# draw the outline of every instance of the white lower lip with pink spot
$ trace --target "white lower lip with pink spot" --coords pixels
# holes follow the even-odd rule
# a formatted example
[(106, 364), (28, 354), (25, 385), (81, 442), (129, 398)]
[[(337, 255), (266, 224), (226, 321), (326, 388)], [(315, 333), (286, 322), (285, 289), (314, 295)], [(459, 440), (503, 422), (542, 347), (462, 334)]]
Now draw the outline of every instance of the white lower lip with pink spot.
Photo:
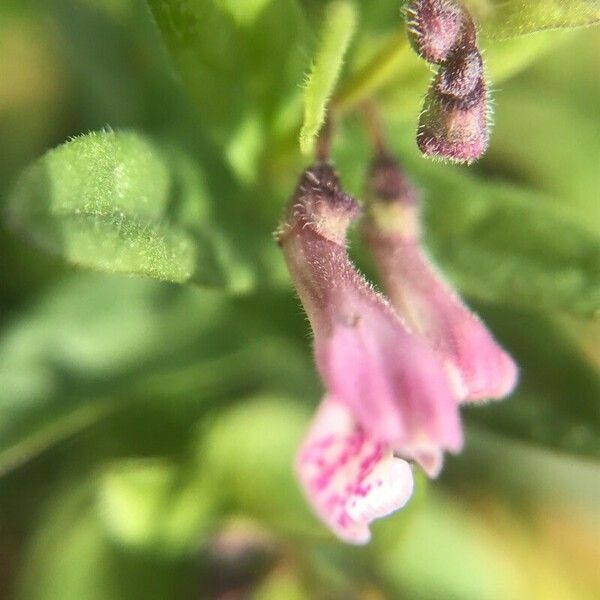
[(370, 538), (369, 524), (374, 520), (387, 515), (403, 507), (411, 497), (413, 489), (413, 478), (411, 468), (407, 462), (393, 456), (391, 449), (371, 439), (354, 421), (347, 409), (337, 402), (326, 398), (315, 416), (312, 426), (298, 454), (297, 470), (305, 492), (316, 513), (342, 540), (352, 543), (367, 543)]

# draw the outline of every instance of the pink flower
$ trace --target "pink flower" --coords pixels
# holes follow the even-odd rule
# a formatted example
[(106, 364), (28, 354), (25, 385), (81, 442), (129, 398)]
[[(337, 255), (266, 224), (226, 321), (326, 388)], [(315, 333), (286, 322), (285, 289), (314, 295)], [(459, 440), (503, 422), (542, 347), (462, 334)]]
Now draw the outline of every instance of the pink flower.
[(431, 262), (420, 244), (419, 210), (416, 190), (409, 185), (397, 164), (387, 156), (376, 160), (372, 168), (370, 191), (371, 202), (368, 220), (364, 228), (364, 238), (371, 250), (385, 289), (393, 305), (402, 318), (440, 354), (453, 381), (455, 396), (460, 400), (471, 401), (502, 398), (511, 392), (516, 383), (518, 371), (513, 359), (499, 346), (483, 323), (465, 304)]
[[(320, 164), (307, 170), (301, 177), (279, 233), (279, 239), (293, 280), (313, 330), (316, 365), (327, 390), (325, 407), (336, 406), (337, 414), (346, 414), (342, 432), (356, 429), (356, 434), (388, 457), (392, 455), (415, 460), (433, 477), (440, 471), (444, 450), (458, 452), (463, 444), (457, 405), (454, 400), (446, 372), (437, 354), (408, 330), (384, 297), (374, 291), (352, 264), (346, 250), (346, 230), (359, 211), (356, 202), (341, 190), (337, 177), (330, 165)], [(317, 512), (341, 537), (365, 540), (365, 525), (393, 505), (398, 509), (406, 500), (405, 495), (390, 491), (381, 501), (371, 494), (362, 505), (352, 490), (374, 477), (386, 479), (387, 472), (404, 481), (402, 489), (406, 489), (406, 473), (400, 477), (399, 469), (406, 469), (395, 462), (389, 471), (378, 459), (366, 473), (354, 468), (362, 459), (363, 445), (351, 446), (338, 439), (334, 455), (322, 459), (328, 464), (333, 461), (336, 471), (327, 476), (340, 499), (329, 502), (317, 486), (310, 484), (318, 464), (301, 458), (314, 439), (328, 436), (320, 433), (326, 423), (333, 437), (343, 435), (333, 425), (335, 410), (323, 407), (303, 447), (299, 461), (300, 478)], [(366, 511), (362, 520), (348, 502), (351, 497)], [(351, 452), (346, 461), (333, 460), (343, 448)], [(342, 482), (349, 486), (347, 496), (341, 496), (337, 491)], [(397, 490), (389, 481), (382, 485), (384, 490)], [(377, 509), (367, 510), (370, 501)]]

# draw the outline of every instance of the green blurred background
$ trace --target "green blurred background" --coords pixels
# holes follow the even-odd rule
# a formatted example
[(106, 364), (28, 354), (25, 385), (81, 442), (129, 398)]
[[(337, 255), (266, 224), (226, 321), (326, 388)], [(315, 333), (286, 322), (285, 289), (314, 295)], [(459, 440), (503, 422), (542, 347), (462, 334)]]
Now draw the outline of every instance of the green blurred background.
[[(414, 138), (416, 120), (431, 72), (407, 48), (398, 51), (382, 80), (365, 84), (364, 72), (402, 31), (397, 2), (357, 2), (360, 19), (339, 86), (346, 98), (376, 97), (390, 141), (427, 197), (427, 240), (433, 255), (519, 362), (523, 374), (518, 391), (506, 402), (465, 410), (466, 450), (448, 461), (443, 477), (433, 484), (420, 480), (409, 508), (375, 525), (373, 543), (360, 549), (341, 545), (317, 522), (303, 502), (292, 473), (292, 456), (322, 391), (313, 369), (308, 331), (271, 234), (303, 164), (296, 139), (302, 116), (302, 82), (317, 43), (322, 2), (289, 0), (255, 1), (5, 0), (0, 6), (0, 191), (5, 217), (0, 239), (0, 597), (33, 600), (225, 598), (284, 599), (564, 600), (594, 598), (600, 590), (599, 456), (600, 342), (600, 45), (597, 30), (551, 31), (505, 40), (481, 38), (494, 90), (494, 131), (485, 159), (468, 168), (429, 163), (416, 154)], [(49, 208), (61, 189), (65, 204), (80, 202), (66, 166), (54, 180), (17, 180), (27, 165), (74, 135), (125, 130), (124, 147), (147, 145), (159, 165), (136, 183), (153, 191), (164, 168), (164, 207), (130, 244), (151, 243), (173, 224), (172, 240), (190, 245), (193, 258), (185, 273), (167, 261), (154, 271), (155, 253), (139, 267), (136, 256), (100, 239), (105, 229), (73, 230), (54, 209), (21, 209), (33, 200)], [(334, 158), (349, 189), (359, 195), (370, 149), (350, 101), (334, 146)], [(367, 273), (371, 267), (355, 242), (351, 248)], [(163, 282), (125, 274), (134, 272), (183, 283)]]

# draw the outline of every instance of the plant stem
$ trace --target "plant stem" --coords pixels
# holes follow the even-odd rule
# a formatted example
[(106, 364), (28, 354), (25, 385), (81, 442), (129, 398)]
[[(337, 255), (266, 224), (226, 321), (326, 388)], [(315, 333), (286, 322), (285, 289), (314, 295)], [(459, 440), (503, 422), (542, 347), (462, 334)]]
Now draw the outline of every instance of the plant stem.
[(369, 98), (377, 91), (397, 77), (404, 64), (404, 57), (409, 49), (405, 30), (402, 30), (391, 36), (383, 46), (369, 62), (361, 69), (349, 77), (332, 100), (332, 107), (337, 115), (348, 112)]

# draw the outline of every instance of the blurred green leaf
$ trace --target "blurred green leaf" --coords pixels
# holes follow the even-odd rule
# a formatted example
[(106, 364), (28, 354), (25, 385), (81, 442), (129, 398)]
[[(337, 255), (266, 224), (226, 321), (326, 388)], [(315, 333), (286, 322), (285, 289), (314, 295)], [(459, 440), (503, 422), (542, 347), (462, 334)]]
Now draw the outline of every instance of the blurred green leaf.
[(337, 0), (328, 4), (324, 17), (319, 44), (311, 70), (305, 85), (304, 94), (304, 120), (300, 134), (300, 146), (303, 153), (309, 155), (312, 151), (316, 137), (325, 119), (327, 104), (340, 74), (345, 54), (355, 29), (357, 17), (355, 7), (351, 2)]
[[(312, 44), (312, 37), (303, 13), (295, 0), (279, 0), (275, 2), (239, 2), (200, 0), (191, 3), (185, 0), (147, 0), (176, 68), (196, 103), (203, 121), (220, 144), (238, 143), (247, 133), (248, 123), (253, 121), (266, 131), (264, 142), (253, 141), (253, 151), (258, 155), (268, 151), (269, 124), (286, 106), (293, 105), (299, 122), (301, 105), (291, 102), (297, 97)], [(231, 150), (235, 159), (236, 150)]]
[(563, 29), (576, 27), (587, 26), (600, 22), (600, 5), (597, 0), (529, 0), (525, 3), (521, 0), (469, 0), (469, 4), (473, 7), (475, 14), (479, 16), (482, 33), (487, 36), (498, 38), (513, 37), (547, 29)]
[(196, 469), (190, 471), (166, 460), (152, 459), (132, 459), (115, 463), (106, 467), (100, 481), (99, 504), (100, 515), (109, 533), (113, 539), (127, 547), (169, 556), (190, 553), (198, 547), (214, 524), (214, 497), (220, 490), (214, 486)]
[(192, 574), (188, 565), (166, 562), (121, 551), (112, 545), (106, 536), (93, 504), (93, 486), (76, 484), (74, 488), (53, 498), (43, 516), (26, 550), (22, 567), (19, 573), (15, 597), (19, 600), (142, 600), (187, 598), (192, 581)]
[[(163, 381), (158, 374), (176, 366), (187, 365), (194, 342), (203, 347), (192, 350), (196, 361), (204, 361), (230, 352), (236, 338), (220, 318), (228, 311), (219, 295), (170, 287), (148, 280), (114, 277), (110, 278), (87, 274), (67, 281), (53, 289), (29, 311), (2, 332), (0, 351), (0, 474), (17, 466), (55, 443), (122, 408), (137, 397), (134, 393), (124, 393), (136, 377), (156, 375), (161, 382), (139, 392), (148, 396), (165, 390), (173, 394), (183, 385), (181, 376), (174, 383), (167, 379)], [(215, 383), (204, 378), (198, 367), (185, 378), (187, 389), (214, 389)]]
[[(489, 76), (496, 105), (502, 97), (504, 86), (500, 87), (496, 95), (494, 88), (505, 81), (512, 78), (525, 69), (533, 65), (547, 53), (561, 47), (566, 42), (571, 39), (572, 32), (566, 31), (544, 31), (534, 35), (514, 38), (500, 39), (483, 38), (479, 44), (483, 52), (486, 72)], [(510, 89), (510, 85), (505, 86)]]
[(0, 475), (12, 470), (56, 444), (114, 413), (140, 405), (130, 417), (139, 421), (128, 429), (144, 430), (144, 424), (151, 414), (159, 420), (177, 420), (179, 429), (186, 431), (212, 398), (226, 402), (259, 389), (317, 397), (318, 389), (307, 349), (282, 335), (281, 330), (288, 330), (295, 303), (291, 295), (277, 295), (272, 292), (261, 297), (226, 298), (215, 292), (173, 286), (140, 278), (108, 277), (89, 273), (77, 275), (56, 286), (2, 331), (0, 342)]
[(475, 489), (479, 494), (486, 488), (491, 494), (508, 496), (540, 506), (556, 505), (576, 513), (587, 512), (591, 515), (596, 513), (598, 492), (600, 488), (600, 466), (597, 460), (567, 452), (557, 452), (554, 448), (535, 445), (529, 442), (516, 440), (514, 436), (494, 434), (487, 426), (483, 428), (479, 425), (467, 425), (467, 444), (460, 460), (463, 466), (449, 462), (447, 474), (450, 480), (458, 481), (460, 485)]
[[(576, 104), (568, 101), (546, 84), (544, 94), (546, 102), (540, 104), (538, 87), (529, 85), (524, 81), (518, 81), (499, 95), (495, 116), (496, 126), (489, 152), (489, 158), (495, 165), (515, 174), (519, 178), (547, 192), (547, 199), (566, 221), (574, 222), (596, 235), (600, 235), (600, 208), (598, 204), (598, 180), (596, 167), (600, 153), (600, 140), (595, 131), (596, 116), (583, 110)], [(522, 136), (514, 136), (513, 127), (528, 133)], [(600, 95), (596, 94), (597, 101), (600, 101)]]
[(520, 597), (514, 566), (507, 561), (502, 549), (498, 547), (483, 521), (479, 522), (472, 512), (444, 499), (431, 497), (414, 515), (408, 524), (401, 538), (386, 546), (377, 558), (375, 564), (394, 586), (403, 592), (402, 597), (435, 600), (442, 598), (450, 600), (501, 600)]
[[(133, 133), (101, 132), (79, 137), (47, 153), (22, 175), (10, 199), (8, 209), (9, 221), (40, 245), (58, 254), (74, 264), (112, 273), (138, 274), (175, 282), (193, 281), (201, 284), (228, 287), (246, 288), (249, 283), (248, 274), (240, 271), (230, 256), (226, 256), (219, 247), (219, 237), (202, 223), (195, 227), (194, 232), (170, 221), (169, 214), (174, 198), (174, 182), (168, 165), (157, 149), (142, 137)], [(194, 200), (207, 200), (195, 196)]]
[(585, 317), (598, 317), (600, 313), (600, 239), (586, 230), (567, 220), (540, 195), (503, 183), (495, 183), (475, 178), (457, 171), (435, 168), (422, 175), (427, 188), (427, 214), (429, 229), (428, 239), (435, 254), (458, 284), (468, 294), (485, 301), (530, 308), (534, 310), (558, 310)]
[(294, 478), (293, 469), (294, 455), (308, 420), (307, 411), (299, 404), (282, 397), (245, 398), (241, 404), (221, 413), (210, 426), (205, 438), (199, 441), (197, 453), (199, 459), (206, 467), (208, 475), (219, 489), (226, 490), (231, 503), (238, 510), (260, 519), (288, 535), (313, 535), (324, 530), (310, 514)]

